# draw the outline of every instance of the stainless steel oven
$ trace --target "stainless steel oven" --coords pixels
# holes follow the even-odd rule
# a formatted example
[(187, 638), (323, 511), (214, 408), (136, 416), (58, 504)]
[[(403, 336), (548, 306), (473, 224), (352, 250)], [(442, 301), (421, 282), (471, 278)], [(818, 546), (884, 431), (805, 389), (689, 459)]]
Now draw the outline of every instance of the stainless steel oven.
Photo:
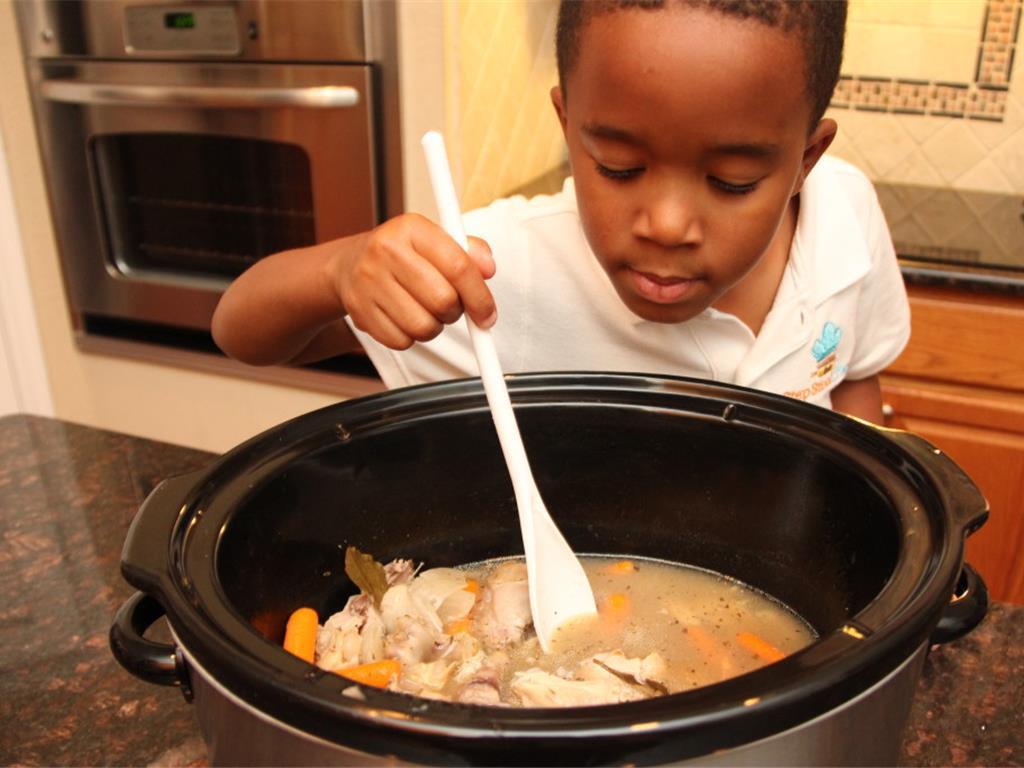
[(263, 255), (364, 230), (402, 209), (394, 5), (386, 0), (216, 0), (180, 3), (145, 0), (37, 0), (16, 3), (69, 303), (81, 330), (139, 324), (207, 332), (213, 309), (227, 282)]

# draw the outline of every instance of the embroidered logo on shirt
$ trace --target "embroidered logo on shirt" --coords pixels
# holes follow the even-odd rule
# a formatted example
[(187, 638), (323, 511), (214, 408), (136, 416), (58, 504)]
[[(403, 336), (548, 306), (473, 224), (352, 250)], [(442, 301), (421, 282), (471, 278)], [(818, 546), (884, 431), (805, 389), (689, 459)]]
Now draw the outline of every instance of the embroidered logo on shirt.
[(811, 385), (798, 390), (787, 391), (783, 394), (797, 399), (804, 400), (826, 389), (833, 383), (834, 374), (844, 374), (848, 366), (842, 365), (837, 367), (837, 356), (836, 351), (842, 337), (842, 328), (831, 321), (826, 321), (820, 336), (813, 342), (811, 353), (817, 364), (811, 375)]
[(819, 363), (834, 352), (842, 336), (842, 330), (839, 326), (829, 320), (824, 326), (820, 337), (813, 343), (812, 350), (812, 354)]
[(829, 320), (824, 326), (820, 337), (813, 343), (811, 352), (818, 365), (813, 377), (821, 379), (829, 375), (834, 368), (836, 357), (835, 351), (842, 336), (842, 328)]

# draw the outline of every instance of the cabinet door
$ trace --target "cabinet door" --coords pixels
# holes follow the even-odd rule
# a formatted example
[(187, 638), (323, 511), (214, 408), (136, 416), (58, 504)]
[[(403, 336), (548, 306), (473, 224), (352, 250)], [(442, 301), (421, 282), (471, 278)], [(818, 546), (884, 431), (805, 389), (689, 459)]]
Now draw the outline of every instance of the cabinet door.
[[(916, 433), (933, 443), (961, 466), (985, 494), (991, 509), (988, 522), (968, 539), (966, 557), (984, 577), (993, 599), (1024, 604), (1024, 433), (958, 422), (953, 419), (989, 412), (983, 406), (972, 410), (966, 402), (962, 408), (951, 408), (941, 392), (929, 399), (927, 389), (915, 387), (912, 393), (900, 387), (889, 384), (883, 390), (888, 404), (894, 409), (888, 425)], [(944, 409), (950, 420), (938, 416)]]

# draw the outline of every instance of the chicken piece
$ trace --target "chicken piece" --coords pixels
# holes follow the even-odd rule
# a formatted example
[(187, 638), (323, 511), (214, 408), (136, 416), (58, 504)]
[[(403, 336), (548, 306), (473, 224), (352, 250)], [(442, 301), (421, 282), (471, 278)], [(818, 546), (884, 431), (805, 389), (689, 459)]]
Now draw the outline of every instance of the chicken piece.
[(477, 597), (466, 589), (468, 581), (464, 572), (450, 568), (436, 568), (425, 571), (417, 576), (409, 585), (410, 598), (420, 607), (427, 606), (436, 612), (442, 626), (468, 615)]
[(350, 597), (343, 610), (334, 614), (318, 629), (316, 645), (316, 664), (322, 668), (332, 670), (382, 659), (384, 655), (384, 642), (385, 628), (379, 613), (368, 595), (362, 594)]
[(532, 623), (530, 608), (526, 565), (521, 561), (501, 563), (491, 574), (488, 582), (494, 597), (493, 608), (495, 615), (501, 623), (524, 628)]
[(413, 615), (402, 615), (397, 618), (393, 631), (388, 631), (384, 638), (384, 652), (387, 657), (401, 660), (404, 669), (407, 666), (434, 660), (436, 646), (442, 635), (423, 618)]
[(505, 704), (501, 700), (499, 687), (496, 681), (486, 680), (474, 680), (464, 686), (456, 696), (455, 701), (462, 703), (486, 706), (501, 706)]
[(532, 624), (526, 569), (524, 562), (510, 561), (499, 565), (489, 575), (472, 614), (478, 634), (487, 647), (500, 648), (521, 640), (526, 628)]
[(468, 632), (462, 632), (455, 635), (445, 635), (435, 646), (439, 658), (444, 658), (457, 664), (462, 665), (481, 651), (480, 641), (473, 635)]
[(455, 676), (456, 682), (460, 684), (455, 694), (454, 700), (461, 703), (469, 703), (481, 705), (503, 706), (505, 702), (501, 701), (500, 682), (502, 673), (510, 658), (504, 652), (498, 651), (488, 655), (481, 651), (462, 664)]
[(388, 589), (381, 601), (380, 612), (386, 631), (390, 633), (396, 630), (400, 617), (414, 617), (422, 619), (440, 631), (440, 621), (435, 612), (427, 606), (418, 605), (413, 599), (408, 584), (399, 584)]
[[(487, 653), (483, 650), (479, 650), (462, 663), (455, 675), (455, 682), (464, 684), (481, 675), (489, 677), (491, 672), (496, 672), (499, 676), (509, 661), (509, 655), (502, 651)], [(484, 672), (481, 670), (490, 670)]]
[(394, 690), (432, 698), (440, 697), (442, 690), (447, 683), (456, 664), (448, 660), (441, 659), (431, 662), (423, 662), (404, 667), (401, 675), (394, 686)]
[(439, 635), (447, 624), (468, 615), (477, 597), (466, 589), (467, 579), (463, 573), (454, 569), (431, 569), (419, 575), (407, 584), (398, 584), (388, 589), (381, 602), (381, 613), (388, 631), (393, 632), (399, 617), (415, 617), (426, 623)]
[(476, 604), (477, 595), (463, 588), (450, 594), (438, 607), (438, 615), (445, 627), (468, 616)]
[(665, 674), (667, 667), (662, 657), (655, 652), (642, 659), (627, 657), (620, 651), (595, 655), (580, 664), (574, 678), (565, 673), (551, 674), (535, 668), (516, 674), (512, 684), (512, 691), (519, 696), (525, 706), (581, 706), (616, 703), (645, 699), (668, 691), (660, 679)]
[(482, 667), (487, 655), (483, 650), (477, 650), (474, 654), (464, 660), (455, 673), (455, 682), (463, 684), (468, 682), (478, 671)]
[(553, 707), (586, 706), (634, 701), (649, 697), (638, 687), (630, 685), (612, 673), (590, 662), (589, 679), (567, 679), (537, 668), (515, 673), (510, 689), (526, 707)]
[(407, 584), (413, 580), (415, 573), (415, 569), (412, 560), (404, 559), (395, 559), (384, 565), (385, 576), (389, 587), (401, 584)]
[(455, 569), (439, 568), (423, 572), (407, 584), (397, 584), (388, 589), (381, 602), (381, 617), (387, 633), (384, 644), (388, 657), (400, 659), (404, 665), (435, 661), (446, 652), (452, 638), (443, 631), (447, 622), (467, 615), (475, 602), (475, 595), (465, 590), (467, 579), (464, 573)]
[(662, 694), (669, 693), (666, 683), (667, 665), (664, 659), (657, 653), (652, 653), (642, 659), (626, 657), (620, 650), (612, 652), (595, 654), (590, 660), (629, 683), (633, 683), (651, 688)]

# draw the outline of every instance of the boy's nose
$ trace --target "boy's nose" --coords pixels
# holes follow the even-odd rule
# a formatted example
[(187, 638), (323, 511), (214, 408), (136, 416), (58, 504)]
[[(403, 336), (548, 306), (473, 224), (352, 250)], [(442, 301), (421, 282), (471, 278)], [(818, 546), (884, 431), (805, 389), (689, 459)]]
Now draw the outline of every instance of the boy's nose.
[(665, 247), (691, 246), (699, 244), (703, 238), (703, 226), (694, 201), (678, 194), (659, 196), (651, 200), (639, 212), (634, 229), (636, 235)]

